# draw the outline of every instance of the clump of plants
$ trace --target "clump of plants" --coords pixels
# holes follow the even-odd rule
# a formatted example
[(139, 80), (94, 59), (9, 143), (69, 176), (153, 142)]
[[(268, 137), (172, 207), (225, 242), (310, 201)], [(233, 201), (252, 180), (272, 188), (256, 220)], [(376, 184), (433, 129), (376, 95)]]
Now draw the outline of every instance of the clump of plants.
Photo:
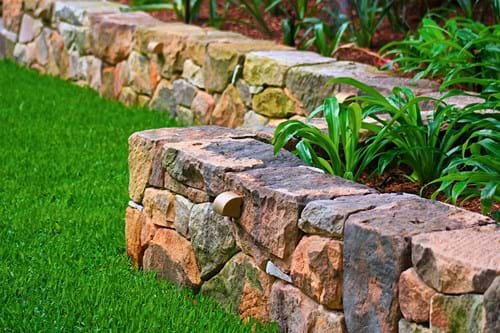
[(469, 89), (482, 90), (498, 89), (500, 77), (500, 24), (487, 26), (478, 21), (457, 17), (447, 19), (441, 26), (435, 17), (427, 16), (422, 22), (415, 35), (409, 35), (406, 39), (389, 43), (380, 50), (385, 56), (393, 58), (388, 67), (398, 66), (399, 71), (414, 74), (415, 79), (426, 77), (442, 79), (441, 89), (453, 86), (458, 86)]
[[(320, 168), (328, 173), (359, 182), (363, 176), (383, 175), (388, 169), (409, 170), (405, 177), (411, 181), (417, 183), (422, 190), (432, 189), (434, 198), (442, 193), (454, 202), (480, 196), (484, 214), (491, 210), (492, 202), (500, 199), (499, 177), (500, 173), (500, 114), (492, 112), (483, 112), (499, 105), (485, 100), (480, 103), (474, 103), (462, 108), (446, 104), (443, 99), (459, 93), (454, 91), (440, 99), (413, 95), (411, 89), (396, 87), (389, 96), (384, 96), (375, 89), (351, 78), (338, 78), (331, 81), (332, 84), (348, 84), (357, 88), (361, 94), (341, 104), (333, 97), (326, 100), (324, 105), (311, 114), (311, 118), (322, 113), (328, 128), (324, 131), (307, 121), (289, 120), (279, 125), (276, 129), (273, 142), (276, 153), (292, 140), (297, 140), (295, 153), (309, 165)], [(424, 102), (435, 105), (434, 110), (424, 118), (420, 106)]]

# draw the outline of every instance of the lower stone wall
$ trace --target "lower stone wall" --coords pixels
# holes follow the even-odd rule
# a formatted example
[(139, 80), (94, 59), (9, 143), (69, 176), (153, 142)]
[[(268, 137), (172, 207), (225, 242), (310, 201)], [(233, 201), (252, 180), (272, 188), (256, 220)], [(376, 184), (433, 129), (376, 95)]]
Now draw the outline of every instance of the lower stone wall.
[(355, 78), (374, 86), (384, 93), (388, 93), (395, 85), (412, 87), (417, 95), (422, 94), (437, 93), (437, 85), (430, 81), (399, 78), (370, 66), (321, 56), (315, 52), (299, 51), (267, 41), (251, 39), (240, 34), (178, 23), (161, 22), (142, 12), (121, 12), (127, 7), (114, 2), (90, 0), (79, 1), (61, 0), (3, 0), (3, 21), (0, 25), (0, 57), (7, 57), (22, 65), (96, 90), (104, 97), (118, 100), (128, 106), (144, 106), (176, 116), (185, 123), (218, 125), (228, 127), (248, 127), (273, 126), (285, 119), (304, 116), (320, 105), (325, 97), (338, 94), (341, 98), (358, 92), (351, 86), (326, 84), (331, 78), (342, 76)]
[[(289, 152), (284, 151), (274, 156), (264, 133), (204, 126), (192, 128), (160, 129), (136, 133), (129, 138), (130, 203), (126, 213), (127, 252), (136, 266), (215, 299), (228, 310), (245, 318), (252, 317), (265, 322), (275, 321), (283, 332), (497, 332), (500, 324), (500, 227), (486, 217), (452, 206), (405, 194), (380, 194), (368, 187), (328, 175), (306, 166)], [(221, 211), (219, 194), (232, 191), (242, 203)]]

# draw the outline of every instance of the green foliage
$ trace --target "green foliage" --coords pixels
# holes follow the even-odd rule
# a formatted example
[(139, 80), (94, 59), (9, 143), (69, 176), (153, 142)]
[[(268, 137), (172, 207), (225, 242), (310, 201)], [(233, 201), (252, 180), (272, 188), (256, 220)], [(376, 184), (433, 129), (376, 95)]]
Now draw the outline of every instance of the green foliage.
[(225, 312), (211, 300), (156, 279), (155, 274), (134, 270), (125, 254), (124, 227), (124, 212), (128, 199), (127, 138), (134, 132), (146, 129), (170, 126), (175, 124), (162, 114), (142, 109), (128, 109), (116, 102), (104, 100), (95, 92), (0, 61), (0, 216), (0, 278), (2, 285), (0, 292), (0, 327), (3, 332), (64, 332), (91, 331), (122, 332), (253, 332), (277, 331), (267, 327), (253, 327), (242, 324), (237, 316)]
[(422, 20), (422, 24), (415, 35), (410, 35), (405, 40), (389, 43), (380, 51), (385, 53), (385, 57), (395, 57), (389, 66), (396, 64), (401, 71), (415, 74), (415, 80), (423, 77), (438, 78), (443, 78), (442, 88), (455, 84), (460, 84), (470, 89), (482, 89), (491, 85), (497, 85), (500, 78), (500, 25), (486, 26), (479, 22), (457, 17), (446, 20), (442, 28), (432, 17), (428, 16)]
[[(271, 35), (271, 32), (266, 21), (264, 17), (264, 12), (272, 10), (275, 6), (274, 2), (270, 2), (270, 0), (227, 0), (226, 4), (226, 8), (231, 5), (236, 7), (248, 14), (251, 19), (251, 21), (240, 20), (236, 21), (242, 24), (253, 26), (256, 23), (260, 30), (269, 35)], [(224, 18), (225, 20), (229, 20), (228, 18)]]
[[(178, 18), (183, 20), (187, 23), (191, 23), (198, 18), (202, 1), (203, 0), (133, 0), (132, 5), (129, 10), (151, 11), (164, 10), (173, 10)], [(217, 13), (216, 0), (209, 0), (209, 25), (219, 27), (220, 20)]]
[(334, 96), (325, 100), (324, 104), (312, 113), (312, 117), (322, 112), (328, 127), (326, 133), (312, 124), (295, 120), (289, 120), (279, 125), (276, 129), (273, 141), (275, 154), (291, 140), (295, 138), (299, 140), (296, 146), (296, 154), (309, 165), (321, 168), (328, 173), (352, 180), (358, 180), (369, 165), (378, 158), (380, 152), (387, 143), (383, 136), (383, 130), (365, 142), (361, 142), (361, 129), (366, 129), (368, 125), (363, 122), (364, 115), (361, 106), (355, 102), (348, 105), (340, 104)]
[(464, 198), (465, 201), (475, 197), (480, 197), (484, 214), (490, 212), (493, 201), (500, 201), (500, 116), (497, 114), (490, 114), (484, 122), (489, 122), (489, 126), (483, 126), (487, 129), (482, 129), (475, 132), (462, 146), (462, 155), (454, 159), (442, 173), (445, 175), (435, 180), (430, 184), (440, 184), (439, 188), (434, 192), (432, 197), (435, 198), (441, 193), (445, 193), (455, 205), (460, 198)]

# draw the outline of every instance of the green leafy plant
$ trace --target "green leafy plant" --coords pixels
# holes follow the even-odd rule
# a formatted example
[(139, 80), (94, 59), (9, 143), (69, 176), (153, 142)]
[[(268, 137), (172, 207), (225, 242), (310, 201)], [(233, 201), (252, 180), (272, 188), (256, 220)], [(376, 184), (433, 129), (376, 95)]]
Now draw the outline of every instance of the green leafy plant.
[[(202, 0), (133, 0), (132, 5), (128, 10), (154, 11), (163, 10), (171, 10), (175, 11), (177, 17), (185, 21), (185, 23), (191, 23), (198, 18)], [(216, 0), (209, 0), (209, 24), (213, 26), (219, 26), (220, 19), (217, 13)]]
[(381, 49), (385, 57), (395, 58), (390, 62), (389, 67), (394, 67), (397, 63), (397, 68), (401, 71), (415, 74), (415, 80), (423, 77), (442, 78), (443, 82), (442, 88), (458, 84), (470, 89), (480, 90), (491, 84), (497, 84), (500, 79), (500, 25), (486, 26), (479, 22), (457, 17), (446, 20), (442, 28), (430, 15), (422, 20), (422, 24), (415, 35), (408, 36), (405, 40), (390, 43)]
[(465, 201), (475, 197), (480, 197), (482, 206), (482, 212), (485, 214), (491, 211), (492, 205), (494, 201), (500, 202), (500, 118), (496, 115), (491, 115), (487, 121), (491, 122), (491, 129), (486, 129), (480, 130), (473, 134), (463, 146), (461, 156), (454, 159), (444, 171), (445, 175), (431, 182), (431, 184), (440, 184), (440, 187), (433, 193), (432, 198), (436, 198), (441, 193), (445, 193), (455, 205), (461, 197)]
[(345, 22), (339, 27), (337, 31), (333, 31), (325, 22), (321, 22), (314, 25), (314, 38), (309, 42), (314, 44), (321, 55), (328, 56), (332, 56), (339, 47), (343, 37), (350, 23)]
[(312, 118), (317, 114), (322, 113), (327, 124), (327, 131), (325, 132), (310, 123), (296, 120), (289, 120), (279, 125), (276, 129), (273, 141), (275, 154), (292, 140), (299, 139), (295, 149), (299, 157), (309, 165), (321, 168), (328, 173), (352, 180), (358, 180), (370, 164), (378, 158), (380, 152), (387, 143), (383, 135), (383, 130), (377, 135), (372, 136), (362, 143), (361, 136), (361, 130), (366, 129), (366, 125), (363, 121), (364, 115), (361, 107), (358, 103), (340, 104), (334, 96), (326, 99), (323, 105), (310, 114)]

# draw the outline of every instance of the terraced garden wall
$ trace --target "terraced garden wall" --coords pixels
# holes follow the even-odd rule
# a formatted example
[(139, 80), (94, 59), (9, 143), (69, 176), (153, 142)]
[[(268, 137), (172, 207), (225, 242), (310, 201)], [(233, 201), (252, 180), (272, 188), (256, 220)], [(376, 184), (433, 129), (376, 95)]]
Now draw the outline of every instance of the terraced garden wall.
[(177, 23), (161, 22), (142, 12), (121, 12), (122, 5), (104, 1), (5, 0), (3, 4), (3, 22), (0, 26), (0, 54), (41, 72), (61, 77), (83, 86), (89, 86), (108, 98), (117, 99), (129, 106), (137, 105), (171, 113), (187, 123), (200, 124), (211, 124), (229, 127), (272, 125), (283, 119), (307, 114), (322, 102), (325, 97), (339, 93), (343, 95), (356, 93), (352, 87), (326, 85), (329, 79), (340, 76), (352, 77), (373, 85), (386, 93), (396, 85), (412, 86), (418, 94), (436, 91), (436, 84), (425, 80), (414, 82), (410, 79), (398, 78), (367, 65), (335, 60), (311, 52), (299, 51), (267, 41), (251, 39), (239, 34)]
[[(287, 150), (274, 157), (265, 133), (208, 126), (191, 128), (150, 130), (133, 134), (129, 140), (130, 204), (126, 214), (127, 252), (137, 266), (214, 298), (229, 310), (239, 314), (244, 318), (253, 317), (263, 321), (276, 321), (283, 332), (499, 332), (500, 272), (500, 227), (486, 217), (456, 207), (406, 194), (380, 194), (368, 187), (328, 175), (306, 166)], [(221, 199), (229, 196), (228, 206), (221, 205)]]

